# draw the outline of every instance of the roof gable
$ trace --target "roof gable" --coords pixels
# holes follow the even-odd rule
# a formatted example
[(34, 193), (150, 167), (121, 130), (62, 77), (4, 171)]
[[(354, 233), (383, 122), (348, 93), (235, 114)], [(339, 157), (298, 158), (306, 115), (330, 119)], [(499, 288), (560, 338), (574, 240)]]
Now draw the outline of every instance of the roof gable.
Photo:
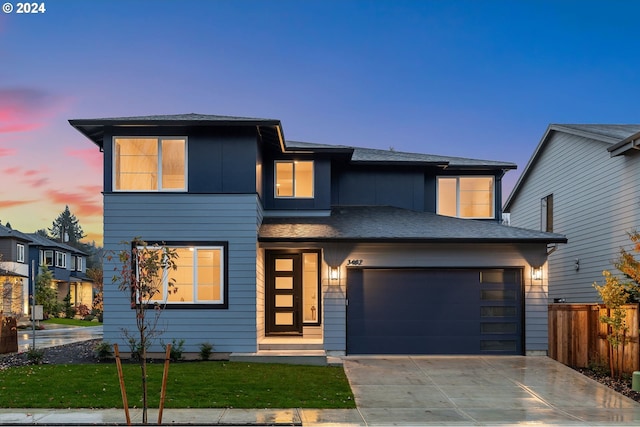
[(633, 135), (637, 134), (640, 130), (640, 124), (550, 124), (547, 128), (511, 192), (504, 205), (504, 210), (506, 213), (517, 196), (523, 184), (528, 177), (529, 173), (537, 162), (540, 155), (555, 133), (560, 132), (578, 136), (607, 144), (609, 150)]

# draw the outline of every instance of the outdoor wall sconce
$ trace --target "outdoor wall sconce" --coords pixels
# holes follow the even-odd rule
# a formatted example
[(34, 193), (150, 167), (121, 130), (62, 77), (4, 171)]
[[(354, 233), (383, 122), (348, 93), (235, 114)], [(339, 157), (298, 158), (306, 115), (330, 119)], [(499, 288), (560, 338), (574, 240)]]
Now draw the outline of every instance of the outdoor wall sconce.
[(532, 280), (542, 280), (542, 267), (532, 267)]
[(575, 271), (579, 271), (580, 267), (580, 263), (579, 259), (576, 259), (575, 262)]
[(339, 267), (330, 267), (330, 272), (329, 276), (331, 281), (335, 281), (339, 280)]

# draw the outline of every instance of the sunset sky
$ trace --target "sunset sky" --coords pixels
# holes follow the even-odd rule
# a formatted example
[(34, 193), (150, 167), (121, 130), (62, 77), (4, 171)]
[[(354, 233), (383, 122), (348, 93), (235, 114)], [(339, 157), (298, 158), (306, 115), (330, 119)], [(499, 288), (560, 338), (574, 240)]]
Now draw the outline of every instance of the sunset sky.
[(640, 36), (637, 23), (640, 1), (508, 1), (264, 0), (260, 1), (228, 0), (148, 0), (45, 0), (45, 13), (16, 14), (17, 2), (9, 1), (14, 11), (0, 15), (0, 221), (26, 233), (48, 227), (67, 204), (91, 240), (102, 243), (102, 159), (97, 147), (68, 124), (69, 119), (138, 115), (196, 113), (281, 119), (286, 139), (515, 162), (519, 169), (506, 174), (504, 193), (505, 200), (549, 123), (640, 123), (638, 97), (640, 86)]

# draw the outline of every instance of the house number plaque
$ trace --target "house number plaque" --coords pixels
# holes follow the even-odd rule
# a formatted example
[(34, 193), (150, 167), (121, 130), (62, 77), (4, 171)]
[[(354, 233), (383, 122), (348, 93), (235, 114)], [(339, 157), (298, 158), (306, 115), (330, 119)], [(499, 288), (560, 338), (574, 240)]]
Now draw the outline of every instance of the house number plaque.
[(347, 263), (347, 266), (359, 266), (363, 264), (363, 260), (361, 259), (349, 259)]

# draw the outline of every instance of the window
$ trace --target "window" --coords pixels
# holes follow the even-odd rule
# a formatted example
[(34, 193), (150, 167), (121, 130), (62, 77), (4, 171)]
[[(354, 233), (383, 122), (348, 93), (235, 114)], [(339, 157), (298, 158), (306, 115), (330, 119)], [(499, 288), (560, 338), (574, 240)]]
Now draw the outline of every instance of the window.
[(40, 253), (40, 265), (51, 266), (53, 266), (53, 259), (54, 261), (53, 255), (53, 251), (51, 250), (41, 250)]
[(494, 218), (494, 177), (490, 176), (470, 176), (466, 177), (437, 177), (437, 214), (442, 215), (463, 218)]
[(541, 231), (549, 232), (553, 232), (553, 194), (549, 195), (541, 199)]
[(25, 246), (22, 244), (17, 244), (17, 262), (24, 263), (25, 261)]
[(186, 137), (170, 137), (156, 138), (142, 137), (138, 138), (122, 137), (115, 137), (114, 142), (114, 191), (186, 191)]
[(66, 268), (67, 264), (67, 254), (63, 252), (60, 252), (56, 251), (55, 254), (56, 255), (55, 262), (55, 266), (58, 267), (62, 268)]
[[(169, 248), (175, 250), (178, 256), (176, 260), (177, 269), (166, 272), (163, 282), (163, 288), (152, 301), (166, 302), (168, 306), (173, 305), (199, 304), (207, 306), (221, 306), (226, 307), (226, 264), (225, 255), (226, 249), (224, 245), (199, 246), (186, 246), (167, 244)], [(173, 286), (169, 287), (170, 280), (173, 279)]]
[(275, 196), (279, 198), (313, 198), (314, 181), (313, 177), (314, 173), (314, 165), (313, 161), (277, 161), (275, 164), (275, 179), (276, 183), (275, 190)]
[(83, 267), (83, 257), (79, 256), (77, 256), (75, 260), (75, 270), (78, 271), (82, 271)]

